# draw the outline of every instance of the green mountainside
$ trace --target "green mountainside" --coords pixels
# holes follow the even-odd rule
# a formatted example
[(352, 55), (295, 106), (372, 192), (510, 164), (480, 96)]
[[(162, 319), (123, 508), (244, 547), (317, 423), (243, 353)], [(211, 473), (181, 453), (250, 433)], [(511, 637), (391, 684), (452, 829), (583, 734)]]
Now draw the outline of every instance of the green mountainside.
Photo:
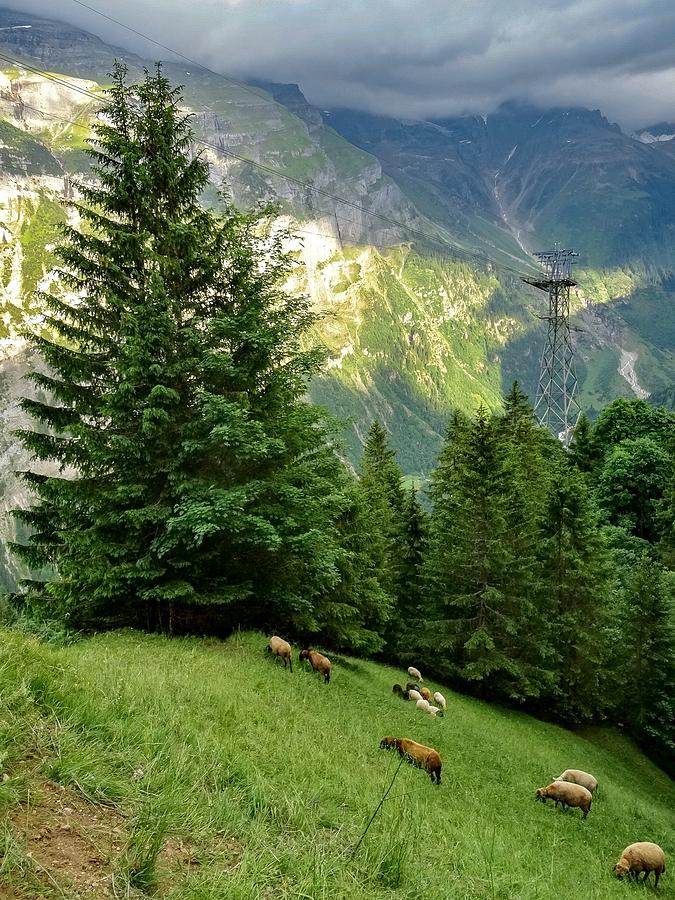
[[(423, 476), (432, 469), (451, 408), (473, 411), (481, 402), (494, 409), (515, 377), (533, 397), (543, 337), (544, 295), (522, 284), (516, 274), (528, 267), (528, 252), (560, 239), (583, 251), (575, 298), (577, 358), (582, 404), (594, 412), (612, 399), (668, 391), (673, 381), (675, 317), (672, 244), (675, 161), (660, 144), (626, 136), (596, 113), (582, 110), (543, 112), (508, 106), (492, 116), (421, 123), (402, 122), (346, 111), (318, 112), (294, 85), (247, 84), (168, 61), (166, 75), (180, 83), (212, 175), (203, 202), (213, 204), (221, 187), (240, 205), (277, 200), (283, 222), (295, 230), (301, 267), (291, 287), (307, 291), (322, 314), (317, 337), (329, 348), (326, 373), (311, 385), (311, 395), (345, 419), (345, 454), (356, 463), (369, 424), (375, 416), (384, 421), (405, 472)], [(11, 58), (0, 67), (0, 390), (3, 403), (0, 468), (7, 495), (0, 509), (0, 535), (13, 533), (6, 511), (22, 496), (14, 474), (27, 461), (10, 428), (22, 423), (15, 397), (27, 389), (20, 377), (27, 365), (21, 327), (41, 328), (41, 308), (33, 290), (59, 290), (53, 248), (62, 222), (78, 225), (77, 214), (62, 204), (77, 195), (76, 180), (89, 174), (89, 161), (84, 149), (114, 57), (123, 57), (134, 76), (149, 62), (69, 25), (1, 9), (0, 52)], [(259, 170), (227, 153), (264, 164)]]
[[(82, 896), (155, 897), (167, 900), (251, 900), (255, 897), (348, 900), (377, 898), (567, 900), (608, 900), (635, 888), (617, 881), (612, 871), (624, 847), (637, 840), (655, 841), (664, 848), (668, 867), (656, 894), (672, 897), (675, 825), (673, 783), (616, 731), (592, 729), (577, 733), (441, 688), (449, 705), (444, 718), (433, 718), (392, 695), (392, 683), (406, 681), (404, 672), (367, 661), (335, 656), (329, 685), (295, 659), (292, 673), (264, 653), (267, 637), (257, 632), (237, 633), (224, 642), (112, 632), (56, 649), (6, 630), (0, 639), (0, 728), (3, 739), (0, 792), (1, 894), (20, 900)], [(588, 817), (535, 801), (535, 791), (569, 766), (592, 772), (600, 783)], [(441, 785), (432, 785), (427, 775), (378, 748), (384, 735), (405, 736), (438, 750), (442, 760)], [(393, 787), (367, 831), (369, 819), (394, 778)]]

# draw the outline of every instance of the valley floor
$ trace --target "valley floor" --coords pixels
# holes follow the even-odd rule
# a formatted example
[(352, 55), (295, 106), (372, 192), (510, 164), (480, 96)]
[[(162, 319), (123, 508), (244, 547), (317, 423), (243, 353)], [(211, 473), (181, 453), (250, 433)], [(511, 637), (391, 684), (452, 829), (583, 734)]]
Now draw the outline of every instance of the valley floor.
[[(330, 686), (297, 662), (292, 674), (263, 653), (267, 638), (259, 633), (236, 634), (226, 641), (166, 638), (127, 632), (102, 635), (55, 649), (13, 632), (0, 633), (0, 898), (141, 898), (148, 895), (169, 900), (254, 900), (260, 898), (403, 898), (421, 900), (456, 898), (522, 898), (528, 900), (629, 897), (643, 888), (615, 880), (611, 870), (625, 845), (637, 840), (657, 841), (665, 848), (669, 868), (657, 891), (662, 898), (675, 896), (675, 785), (620, 735), (600, 730), (578, 734), (447, 691), (447, 716), (435, 720), (391, 695), (392, 683), (406, 681), (404, 673), (373, 663), (337, 657)], [(402, 765), (390, 794), (355, 855), (353, 850), (398, 766), (398, 758), (377, 749), (387, 734), (410, 737), (438, 749), (443, 759), (442, 785), (436, 788), (422, 771)], [(600, 781), (599, 794), (585, 822), (577, 809), (564, 812), (535, 802), (534, 791), (569, 766), (593, 772)]]

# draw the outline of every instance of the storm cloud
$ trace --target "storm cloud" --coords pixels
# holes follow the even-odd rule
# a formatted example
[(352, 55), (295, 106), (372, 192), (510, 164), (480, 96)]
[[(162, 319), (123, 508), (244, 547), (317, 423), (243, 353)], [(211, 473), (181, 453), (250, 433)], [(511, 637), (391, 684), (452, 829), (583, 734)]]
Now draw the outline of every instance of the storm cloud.
[[(669, 0), (395, 0), (139, 0), (87, 0), (88, 4), (216, 70), (242, 78), (252, 77), (298, 83), (310, 102), (322, 107), (347, 107), (406, 118), (432, 118), (465, 113), (488, 114), (504, 101), (519, 100), (546, 106), (561, 105), (596, 107), (627, 128), (675, 118), (675, 2)], [(17, 9), (72, 23), (150, 59), (171, 55), (70, 0), (22, 0)]]

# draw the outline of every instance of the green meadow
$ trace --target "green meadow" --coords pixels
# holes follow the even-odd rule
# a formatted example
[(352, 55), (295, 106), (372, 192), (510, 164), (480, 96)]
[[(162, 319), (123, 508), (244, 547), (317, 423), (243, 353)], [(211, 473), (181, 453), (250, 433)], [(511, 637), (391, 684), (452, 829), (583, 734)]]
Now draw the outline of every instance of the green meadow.
[[(656, 841), (665, 848), (668, 867), (657, 892), (662, 898), (675, 896), (675, 785), (623, 737), (612, 731), (573, 732), (441, 688), (449, 703), (445, 717), (433, 719), (391, 694), (392, 683), (406, 681), (406, 673), (370, 662), (336, 656), (330, 685), (295, 659), (293, 674), (263, 652), (268, 637), (260, 633), (238, 633), (227, 639), (174, 639), (123, 631), (104, 634), (63, 646), (49, 646), (17, 632), (0, 632), (0, 898), (160, 897), (175, 900), (250, 900), (257, 898), (425, 898), (518, 898), (534, 900), (647, 896), (654, 888), (615, 880), (612, 869), (625, 845), (638, 840)], [(534, 801), (535, 791), (568, 766), (592, 771), (601, 784), (586, 822), (578, 809), (563, 811)], [(407, 736), (439, 750), (443, 760), (442, 784), (436, 788), (425, 774), (377, 747), (384, 735)], [(94, 848), (65, 870), (45, 852), (57, 835), (62, 859), (70, 842)], [(41, 844), (25, 825), (39, 815), (44, 826)], [(370, 817), (393, 779), (393, 786), (355, 853)], [(51, 804), (70, 811), (72, 823), (59, 826)], [(88, 855), (99, 880), (86, 880)], [(110, 844), (105, 828), (117, 836)]]

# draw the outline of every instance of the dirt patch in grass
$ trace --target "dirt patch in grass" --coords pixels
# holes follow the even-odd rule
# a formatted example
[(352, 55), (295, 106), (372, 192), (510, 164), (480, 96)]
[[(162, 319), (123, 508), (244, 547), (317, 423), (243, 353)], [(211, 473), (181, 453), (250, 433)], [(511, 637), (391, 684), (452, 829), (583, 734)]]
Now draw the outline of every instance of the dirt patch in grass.
[(125, 845), (126, 835), (125, 819), (111, 808), (90, 803), (68, 789), (49, 781), (42, 781), (30, 795), (28, 799), (10, 818), (11, 827), (35, 866), (36, 879), (47, 888), (71, 892), (67, 896), (92, 900), (108, 896), (116, 861)]

